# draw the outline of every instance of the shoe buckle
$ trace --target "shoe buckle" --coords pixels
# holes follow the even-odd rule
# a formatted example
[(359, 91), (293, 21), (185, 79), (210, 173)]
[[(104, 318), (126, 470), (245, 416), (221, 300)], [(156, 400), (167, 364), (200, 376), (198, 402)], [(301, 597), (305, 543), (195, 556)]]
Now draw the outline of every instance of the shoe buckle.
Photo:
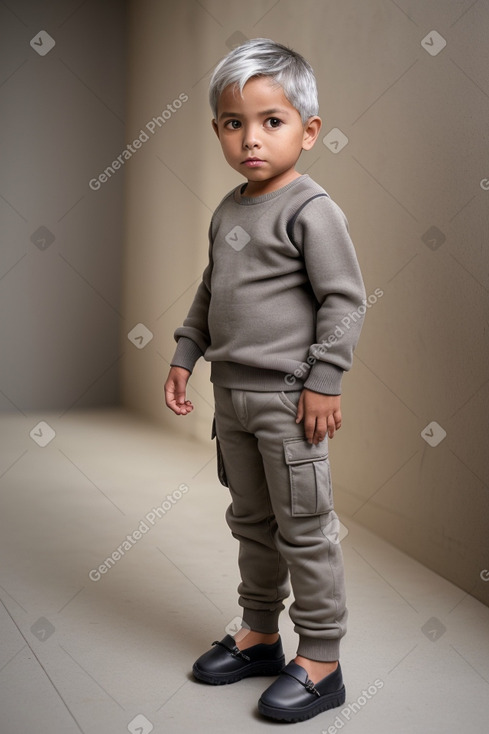
[(250, 657), (238, 649), (237, 645), (232, 648), (220, 641), (214, 641), (211, 645), (218, 645), (222, 647), (232, 654), (233, 657), (237, 658), (241, 658), (248, 662), (250, 661)]
[(304, 686), (308, 692), (312, 693), (319, 697), (322, 695), (319, 692), (316, 688), (312, 680), (308, 679), (307, 679), (305, 684), (304, 685)]
[(237, 658), (241, 658), (248, 662), (250, 661), (250, 657), (243, 652), (236, 646), (232, 651), (233, 656)]

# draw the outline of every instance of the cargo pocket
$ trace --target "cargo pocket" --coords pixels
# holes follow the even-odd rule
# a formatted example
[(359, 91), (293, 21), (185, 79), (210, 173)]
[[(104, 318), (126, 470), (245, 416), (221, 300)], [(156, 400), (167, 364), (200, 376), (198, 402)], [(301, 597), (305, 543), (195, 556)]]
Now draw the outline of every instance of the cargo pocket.
[(216, 429), (216, 424), (215, 417), (213, 420), (211, 434), (211, 439), (215, 439), (216, 443), (217, 465), (217, 472), (218, 478), (221, 484), (226, 487), (230, 487), (229, 486), (224, 466), (224, 464), (220, 444), (217, 436)]
[(291, 512), (293, 516), (301, 516), (316, 515), (328, 512), (333, 509), (331, 474), (328, 456), (328, 447), (327, 440), (317, 445), (309, 444), (305, 439), (299, 438), (283, 439), (285, 460), (289, 470), (291, 493)]

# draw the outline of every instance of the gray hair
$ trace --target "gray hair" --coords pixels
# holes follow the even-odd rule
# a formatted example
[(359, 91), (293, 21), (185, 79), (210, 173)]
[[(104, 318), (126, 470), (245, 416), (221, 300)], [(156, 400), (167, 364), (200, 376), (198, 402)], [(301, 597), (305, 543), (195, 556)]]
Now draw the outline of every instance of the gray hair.
[(263, 38), (256, 38), (248, 41), (234, 49), (221, 60), (215, 68), (210, 82), (209, 95), (210, 106), (216, 120), (218, 102), (221, 94), (228, 85), (234, 84), (238, 87), (241, 94), (247, 81), (253, 77), (262, 76), (270, 77), (281, 86), (286, 98), (298, 111), (304, 125), (309, 118), (318, 114), (319, 107), (316, 80), (311, 66), (300, 54), (272, 40)]

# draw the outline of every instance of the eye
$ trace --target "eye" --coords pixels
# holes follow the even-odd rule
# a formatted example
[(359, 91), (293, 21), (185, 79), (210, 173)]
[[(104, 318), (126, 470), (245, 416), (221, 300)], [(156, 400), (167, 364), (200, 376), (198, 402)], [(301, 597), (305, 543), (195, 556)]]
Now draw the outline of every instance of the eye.
[(242, 123), (238, 120), (232, 119), (227, 121), (224, 125), (224, 127), (232, 130), (236, 130), (240, 128)]
[(282, 125), (282, 121), (280, 119), (273, 117), (267, 119), (265, 124), (269, 127), (274, 129), (279, 127)]

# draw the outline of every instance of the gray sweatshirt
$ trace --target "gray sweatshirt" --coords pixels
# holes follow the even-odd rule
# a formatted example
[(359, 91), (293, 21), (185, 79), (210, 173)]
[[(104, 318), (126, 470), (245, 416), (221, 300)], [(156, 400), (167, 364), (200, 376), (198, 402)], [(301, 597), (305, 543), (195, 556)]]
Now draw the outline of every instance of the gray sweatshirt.
[(222, 387), (261, 391), (287, 391), (305, 388), (324, 394), (340, 394), (342, 373), (350, 368), (363, 321), (365, 292), (362, 277), (344, 214), (324, 190), (307, 175), (303, 175), (281, 188), (263, 196), (245, 197), (242, 185), (230, 192), (214, 211), (209, 231), (209, 261), (184, 324), (174, 332), (178, 347), (170, 364), (191, 370), (200, 356), (211, 362), (211, 382)]

